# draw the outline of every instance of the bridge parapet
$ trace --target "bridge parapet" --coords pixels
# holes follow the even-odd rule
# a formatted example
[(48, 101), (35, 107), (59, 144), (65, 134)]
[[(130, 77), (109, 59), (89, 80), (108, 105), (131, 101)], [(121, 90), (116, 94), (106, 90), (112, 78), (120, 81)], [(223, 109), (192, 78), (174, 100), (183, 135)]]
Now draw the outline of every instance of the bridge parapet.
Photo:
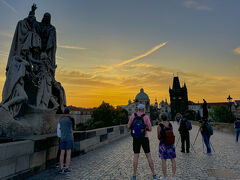
[[(56, 134), (50, 134), (46, 135), (37, 135), (25, 138), (16, 142), (4, 143), (0, 144), (0, 179), (17, 178), (24, 179), (27, 177), (31, 176), (35, 173), (43, 170), (54, 164), (56, 161), (58, 149), (58, 138)], [(130, 134), (127, 130), (127, 125), (121, 125), (117, 126), (109, 127), (85, 131), (74, 131), (74, 143), (73, 156), (77, 156), (81, 154), (92, 150), (116, 140), (129, 135)]]
[(117, 126), (109, 127), (85, 131), (75, 131), (74, 134), (74, 148), (73, 153), (74, 155), (78, 155), (82, 153), (86, 153), (87, 152), (95, 149), (101, 146), (109, 143), (116, 140), (129, 135), (130, 133), (128, 132), (127, 125), (121, 125)]

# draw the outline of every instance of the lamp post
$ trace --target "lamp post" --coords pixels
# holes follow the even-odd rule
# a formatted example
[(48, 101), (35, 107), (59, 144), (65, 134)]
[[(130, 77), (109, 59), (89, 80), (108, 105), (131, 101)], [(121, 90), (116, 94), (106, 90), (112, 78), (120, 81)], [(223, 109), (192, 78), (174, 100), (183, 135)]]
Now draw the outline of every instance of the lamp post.
[(229, 95), (227, 99), (228, 100), (229, 108), (230, 116), (230, 120), (232, 120), (232, 114), (231, 107), (232, 101), (232, 97)]

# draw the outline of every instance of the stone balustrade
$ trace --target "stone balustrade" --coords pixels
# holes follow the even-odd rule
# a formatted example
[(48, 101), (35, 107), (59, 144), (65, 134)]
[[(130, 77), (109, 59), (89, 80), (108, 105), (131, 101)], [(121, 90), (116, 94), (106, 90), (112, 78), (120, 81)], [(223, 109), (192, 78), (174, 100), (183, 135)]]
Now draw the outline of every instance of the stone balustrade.
[[(41, 135), (28, 137), (21, 141), (0, 144), (0, 179), (18, 178), (23, 179), (47, 168), (55, 163), (57, 155), (58, 147), (58, 138), (55, 133), (48, 135)], [(126, 136), (129, 136), (129, 132), (127, 130), (127, 125), (121, 125), (117, 126), (103, 128), (86, 131), (74, 131), (74, 141), (73, 156), (77, 156), (83, 153), (86, 153), (99, 147), (116, 140)]]
[[(234, 124), (232, 123), (224, 123), (214, 122), (210, 122), (211, 127), (212, 125), (213, 130), (216, 130), (227, 133), (235, 134)], [(193, 125), (199, 126), (201, 124), (197, 121), (191, 121)]]

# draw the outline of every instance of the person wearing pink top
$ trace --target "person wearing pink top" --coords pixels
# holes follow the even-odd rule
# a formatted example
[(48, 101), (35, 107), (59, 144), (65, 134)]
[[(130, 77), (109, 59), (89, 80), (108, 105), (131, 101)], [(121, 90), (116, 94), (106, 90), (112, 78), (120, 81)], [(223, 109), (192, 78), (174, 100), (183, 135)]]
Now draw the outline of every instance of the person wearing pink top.
[(143, 148), (145, 154), (152, 172), (153, 176), (153, 180), (157, 180), (157, 177), (154, 168), (154, 166), (150, 151), (150, 147), (149, 143), (148, 132), (152, 130), (152, 128), (150, 120), (148, 116), (144, 114), (144, 110), (145, 106), (143, 104), (139, 104), (138, 107), (138, 112), (131, 115), (131, 116), (128, 123), (128, 129), (132, 131), (133, 131), (133, 124), (137, 115), (137, 119), (138, 118), (142, 117), (144, 122), (145, 129), (144, 133), (146, 134), (141, 137), (134, 137), (133, 135), (133, 149), (134, 153), (133, 162), (133, 175), (131, 179), (132, 180), (136, 180), (136, 174), (138, 163), (139, 156), (141, 147)]

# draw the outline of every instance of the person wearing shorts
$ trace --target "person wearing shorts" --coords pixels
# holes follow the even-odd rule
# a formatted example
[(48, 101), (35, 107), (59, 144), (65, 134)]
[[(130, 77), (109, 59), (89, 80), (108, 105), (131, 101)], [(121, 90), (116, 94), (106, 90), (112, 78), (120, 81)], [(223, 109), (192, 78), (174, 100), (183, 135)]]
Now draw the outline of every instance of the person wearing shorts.
[(175, 148), (174, 144), (169, 145), (164, 141), (166, 137), (165, 132), (166, 130), (170, 130), (173, 131), (173, 127), (171, 123), (168, 121), (167, 114), (163, 113), (162, 115), (161, 113), (161, 118), (160, 118), (162, 122), (159, 125), (157, 131), (157, 136), (160, 142), (159, 143), (159, 157), (162, 161), (162, 166), (163, 176), (165, 177), (161, 177), (160, 180), (167, 180), (167, 165), (166, 163), (167, 159), (170, 159), (172, 164), (172, 180), (176, 180), (175, 174), (176, 172), (176, 164), (175, 160), (176, 156)]
[[(136, 137), (138, 138), (133, 137), (133, 150), (134, 154), (133, 161), (133, 175), (131, 179), (132, 180), (136, 180), (136, 174), (138, 163), (139, 155), (142, 147), (147, 159), (152, 172), (153, 178), (153, 180), (157, 180), (157, 177), (154, 168), (154, 166), (150, 151), (150, 148), (148, 135), (147, 131), (151, 131), (152, 129), (151, 123), (149, 117), (146, 115), (143, 117), (144, 123), (146, 126), (146, 130), (145, 137)], [(138, 108), (137, 116), (142, 116), (144, 113), (144, 107), (146, 107), (142, 104), (140, 104), (139, 103)], [(135, 113), (134, 115), (133, 113), (129, 120), (128, 125), (128, 129), (131, 130), (133, 121), (135, 117)]]
[[(72, 131), (75, 125), (74, 120), (74, 119), (69, 116), (70, 110), (69, 108), (65, 108), (64, 112), (64, 116), (60, 118), (59, 122), (60, 124), (61, 135), (60, 140), (60, 148), (61, 152), (60, 157), (60, 168), (59, 173), (67, 173), (71, 172), (69, 168), (71, 157), (71, 151), (73, 147), (73, 133)], [(65, 169), (64, 166), (64, 156), (66, 152), (66, 160)]]

